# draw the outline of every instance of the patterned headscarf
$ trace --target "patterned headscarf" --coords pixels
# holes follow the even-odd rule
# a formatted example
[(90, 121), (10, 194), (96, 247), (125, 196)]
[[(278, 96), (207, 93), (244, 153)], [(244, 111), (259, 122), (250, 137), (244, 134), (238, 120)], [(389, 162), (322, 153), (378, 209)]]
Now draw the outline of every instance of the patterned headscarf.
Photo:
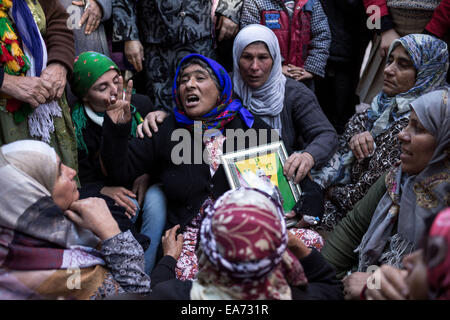
[(289, 284), (297, 286), (306, 285), (307, 281), (300, 263), (287, 248), (287, 231), (282, 208), (280, 203), (266, 193), (256, 189), (241, 188), (236, 190), (230, 190), (222, 196), (214, 203), (205, 209), (205, 216), (200, 229), (200, 246), (197, 253), (199, 260), (199, 269), (198, 278), (194, 281), (191, 293), (191, 299), (291, 299), (292, 295)]
[[(89, 230), (77, 226), (61, 212), (52, 209), (55, 205), (51, 196), (58, 173), (57, 157), (54, 149), (43, 142), (32, 140), (20, 140), (0, 147), (0, 237), (2, 245), (0, 252), (0, 299), (55, 298), (59, 296), (89, 298), (101, 284), (107, 274), (102, 267), (104, 262), (96, 248), (100, 243), (100, 239)], [(80, 268), (80, 281), (82, 281), (80, 290), (71, 290), (68, 279), (71, 273), (66, 271), (70, 268)]]
[(410, 109), (409, 105), (413, 100), (430, 91), (445, 85), (446, 77), (449, 65), (448, 62), (448, 49), (446, 43), (430, 35), (418, 34), (410, 34), (395, 40), (391, 45), (387, 56), (391, 55), (392, 51), (400, 45), (404, 47), (412, 61), (416, 70), (416, 80), (414, 86), (406, 92), (397, 95), (393, 97), (388, 97), (382, 90), (373, 100), (371, 106), (367, 111), (368, 119), (367, 128), (371, 133), (373, 137), (376, 137), (390, 127), (394, 122), (403, 117), (408, 116)]
[(215, 61), (198, 54), (190, 54), (182, 59), (177, 69), (173, 84), (172, 95), (176, 105), (174, 112), (176, 121), (191, 130), (194, 128), (194, 120), (188, 117), (185, 112), (182, 103), (180, 102), (177, 82), (181, 69), (185, 63), (194, 58), (204, 61), (214, 72), (221, 90), (218, 103), (213, 109), (202, 117), (202, 130), (208, 130), (215, 129), (223, 131), (225, 125), (234, 119), (236, 115), (239, 115), (249, 128), (251, 128), (254, 121), (254, 117), (242, 105), (240, 100), (236, 99), (232, 100), (232, 85), (231, 80), (225, 69)]
[[(273, 128), (278, 130), (281, 135), (282, 124), (280, 114), (284, 106), (285, 86), (286, 78), (282, 73), (281, 55), (278, 40), (276, 36), (270, 28), (259, 24), (252, 24), (243, 28), (237, 35), (234, 41), (233, 48), (233, 81), (235, 92), (242, 100), (244, 105), (254, 114), (259, 116)], [(272, 70), (266, 82), (260, 88), (254, 89), (250, 88), (241, 77), (239, 65), (239, 60), (245, 48), (252, 43), (258, 41), (264, 42), (267, 46), (273, 61)]]
[[(436, 138), (436, 148), (430, 161), (420, 173), (414, 176), (409, 176), (401, 171), (401, 167), (396, 167), (391, 170), (386, 177), (387, 192), (380, 201), (374, 213), (368, 230), (364, 236), (360, 246), (357, 250), (360, 254), (360, 271), (364, 271), (370, 265), (381, 261), (399, 267), (401, 266), (402, 257), (416, 249), (426, 229), (425, 220), (435, 215), (450, 204), (450, 108), (449, 89), (434, 91), (424, 95), (412, 102), (411, 106), (423, 127)], [(398, 220), (396, 233), (393, 228), (397, 219)], [(389, 249), (382, 253), (388, 243)]]
[(428, 256), (427, 263), (427, 274), (429, 286), (435, 299), (450, 300), (450, 207), (438, 214), (432, 225), (428, 238), (426, 253), (434, 252), (434, 256)]
[(71, 81), (71, 88), (74, 93), (79, 99), (83, 98), (91, 87), (97, 80), (100, 77), (109, 70), (116, 70), (119, 74), (120, 71), (116, 64), (108, 57), (100, 53), (91, 51), (81, 53), (74, 61), (73, 74)]

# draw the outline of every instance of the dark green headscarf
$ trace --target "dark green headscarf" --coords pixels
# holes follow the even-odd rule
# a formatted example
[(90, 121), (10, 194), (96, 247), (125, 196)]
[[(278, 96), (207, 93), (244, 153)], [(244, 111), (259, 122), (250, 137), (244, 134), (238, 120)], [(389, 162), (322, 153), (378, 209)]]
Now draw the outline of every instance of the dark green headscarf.
[(81, 101), (90, 88), (97, 80), (97, 79), (110, 70), (116, 70), (120, 75), (120, 70), (116, 64), (108, 57), (100, 53), (90, 51), (81, 53), (78, 57), (75, 58), (71, 83), (71, 88), (74, 93)]
[[(82, 101), (91, 87), (102, 75), (111, 70), (116, 70), (120, 75), (120, 70), (116, 64), (107, 56), (97, 52), (89, 51), (80, 54), (74, 61), (73, 74), (71, 81), (71, 86), (72, 92), (79, 98), (72, 112), (72, 118), (75, 128), (78, 150), (84, 150), (88, 153), (87, 147), (84, 141), (82, 131), (86, 126), (87, 121), (86, 112)], [(134, 116), (132, 119), (132, 130), (131, 135), (135, 136), (137, 125), (143, 121), (142, 118), (138, 112), (133, 112)], [(135, 107), (131, 106), (132, 111), (136, 111)], [(98, 114), (99, 116), (103, 116), (103, 114)]]

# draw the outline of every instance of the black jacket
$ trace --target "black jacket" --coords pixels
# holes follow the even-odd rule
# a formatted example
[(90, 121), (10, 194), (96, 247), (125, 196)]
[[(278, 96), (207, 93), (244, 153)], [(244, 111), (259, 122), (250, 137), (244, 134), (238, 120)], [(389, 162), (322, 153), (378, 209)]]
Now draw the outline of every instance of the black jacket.
[[(134, 138), (128, 141), (128, 134), (130, 130), (130, 122), (116, 126), (106, 114), (103, 126), (103, 143), (101, 151), (101, 156), (109, 177), (119, 184), (127, 184), (143, 173), (149, 173), (154, 176), (158, 176), (163, 186), (163, 190), (167, 199), (168, 207), (166, 229), (177, 224), (181, 224), (181, 231), (196, 216), (205, 200), (209, 197), (216, 199), (230, 188), (223, 166), (219, 167), (215, 174), (211, 177), (209, 164), (205, 163), (202, 159), (203, 152), (198, 160), (199, 152), (193, 148), (201, 148), (204, 152), (204, 146), (199, 139), (201, 145), (191, 142), (195, 140), (192, 133), (179, 126), (172, 114), (166, 118), (152, 138), (146, 137), (142, 139)], [(225, 129), (241, 129), (245, 130), (249, 129), (240, 118), (238, 116), (226, 125)], [(258, 140), (262, 139), (257, 129), (270, 130), (269, 126), (259, 118), (255, 117), (253, 128), (256, 129)], [(179, 164), (175, 163), (181, 155), (186, 157), (186, 162)], [(257, 144), (270, 142), (271, 134), (267, 133), (267, 141), (257, 141)], [(250, 147), (248, 138), (240, 149)], [(237, 138), (235, 139), (233, 151), (238, 150)], [(178, 133), (187, 135), (185, 139), (179, 139)], [(227, 152), (227, 142), (224, 142), (223, 154)], [(181, 150), (182, 145), (186, 145), (185, 154)], [(227, 136), (227, 130), (223, 132)]]
[[(80, 181), (83, 186), (88, 184), (95, 183), (103, 186), (108, 183), (108, 178), (102, 174), (99, 158), (102, 136), (102, 127), (93, 122), (90, 118), (86, 116), (87, 120), (86, 126), (82, 130), (82, 135), (88, 151), (78, 149), (78, 173)], [(142, 117), (145, 117), (149, 112), (154, 111), (151, 101), (147, 96), (136, 94), (132, 96), (131, 104), (136, 107), (136, 111), (140, 113)]]

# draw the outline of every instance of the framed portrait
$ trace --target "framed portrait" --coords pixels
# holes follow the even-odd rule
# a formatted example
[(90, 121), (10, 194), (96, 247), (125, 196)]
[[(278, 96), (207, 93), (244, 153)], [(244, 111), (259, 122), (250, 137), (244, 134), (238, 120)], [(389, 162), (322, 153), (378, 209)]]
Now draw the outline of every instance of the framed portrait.
[[(278, 188), (281, 194), (283, 203), (282, 204), (285, 214), (291, 211), (294, 206), (300, 199), (302, 192), (298, 184), (289, 181), (283, 173), (283, 166), (288, 157), (285, 147), (282, 141), (272, 143), (234, 152), (230, 152), (222, 155), (221, 160), (224, 167), (227, 178), (231, 188), (234, 189), (244, 186), (253, 187), (258, 187), (252, 179), (249, 179), (248, 173), (252, 172), (258, 177), (267, 179)], [(298, 219), (292, 218), (285, 220), (288, 227), (295, 225)]]

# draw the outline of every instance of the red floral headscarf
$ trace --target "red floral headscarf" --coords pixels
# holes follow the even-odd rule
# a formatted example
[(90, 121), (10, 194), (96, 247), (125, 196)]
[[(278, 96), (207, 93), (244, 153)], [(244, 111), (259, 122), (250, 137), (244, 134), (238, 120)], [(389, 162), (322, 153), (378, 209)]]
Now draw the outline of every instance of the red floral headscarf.
[(430, 289), (434, 294), (434, 298), (441, 300), (450, 300), (450, 208), (447, 208), (439, 213), (432, 224), (427, 243), (427, 256), (432, 255), (427, 262), (428, 266), (428, 280)]
[(226, 193), (213, 205), (205, 210), (206, 215), (202, 223), (200, 231), (199, 266), (198, 281), (193, 287), (202, 287), (203, 297), (214, 290), (213, 298), (224, 297), (235, 299), (293, 299), (289, 285), (306, 285), (307, 280), (300, 262), (287, 248), (287, 230), (281, 205), (266, 193), (256, 189), (240, 188)]

